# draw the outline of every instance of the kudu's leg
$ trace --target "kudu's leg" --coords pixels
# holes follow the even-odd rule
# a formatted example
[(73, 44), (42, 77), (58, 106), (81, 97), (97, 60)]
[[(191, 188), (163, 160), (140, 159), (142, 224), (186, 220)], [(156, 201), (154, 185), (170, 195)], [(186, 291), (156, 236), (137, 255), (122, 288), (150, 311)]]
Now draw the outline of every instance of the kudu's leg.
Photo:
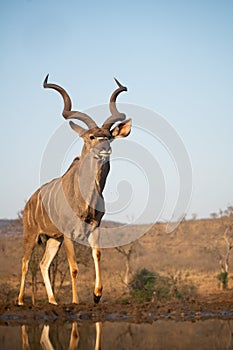
[(40, 267), (41, 271), (44, 281), (48, 297), (49, 303), (56, 305), (57, 305), (52, 289), (49, 277), (49, 267), (57, 252), (60, 246), (61, 242), (61, 241), (51, 238), (49, 238), (47, 242), (45, 252), (43, 257), (40, 263)]
[(102, 295), (102, 291), (103, 287), (101, 281), (101, 275), (100, 262), (101, 254), (99, 246), (99, 238), (100, 238), (98, 229), (95, 229), (89, 236), (88, 241), (92, 249), (92, 255), (94, 262), (96, 278), (95, 280), (94, 297), (94, 302), (98, 304)]
[(30, 257), (29, 258), (25, 258), (25, 255), (22, 259), (22, 274), (21, 279), (20, 292), (18, 298), (18, 305), (23, 305), (23, 299), (25, 286), (25, 282), (26, 276), (28, 269), (28, 265)]
[(24, 255), (22, 259), (22, 272), (21, 281), (20, 292), (18, 298), (18, 305), (23, 305), (23, 298), (24, 294), (25, 284), (26, 275), (28, 270), (28, 266), (31, 256), (32, 252), (37, 241), (36, 239), (33, 239), (33, 241), (29, 240), (25, 240), (24, 243)]
[(73, 244), (72, 240), (65, 236), (64, 239), (64, 243), (68, 261), (70, 272), (72, 284), (72, 303), (78, 304), (77, 287), (77, 282), (78, 268), (77, 264), (76, 259), (74, 248), (74, 244)]
[(41, 335), (40, 342), (40, 344), (43, 350), (54, 350), (54, 348), (50, 340), (49, 335), (49, 329), (50, 329), (49, 325), (44, 325)]
[(101, 253), (99, 248), (93, 247), (92, 248), (92, 254), (94, 262), (96, 278), (95, 282), (94, 295), (94, 302), (98, 304), (102, 295), (102, 289), (103, 289), (101, 281), (101, 276), (100, 263)]

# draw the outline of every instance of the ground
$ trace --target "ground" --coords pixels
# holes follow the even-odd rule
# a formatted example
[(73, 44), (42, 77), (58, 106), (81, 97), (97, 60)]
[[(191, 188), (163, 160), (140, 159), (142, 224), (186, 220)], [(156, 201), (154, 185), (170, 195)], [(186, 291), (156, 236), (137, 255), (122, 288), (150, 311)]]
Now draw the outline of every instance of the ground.
[(212, 318), (233, 319), (233, 299), (232, 292), (228, 291), (196, 300), (184, 301), (175, 301), (163, 303), (154, 303), (132, 304), (124, 305), (118, 302), (111, 302), (101, 303), (97, 305), (82, 303), (78, 305), (70, 304), (64, 304), (55, 306), (48, 304), (34, 306), (29, 304), (22, 306), (18, 306), (13, 303), (5, 303), (0, 305), (0, 324), (5, 324), (8, 322), (15, 324), (27, 324), (58, 321), (56, 322), (89, 320), (94, 322), (101, 321), (119, 321), (142, 322), (151, 322), (160, 319), (187, 320), (198, 320)]
[[(19, 289), (21, 269), (21, 258), (23, 254), (23, 239), (22, 228), (18, 222), (5, 222), (0, 229), (0, 323), (27, 323), (48, 321), (83, 320), (103, 321), (108, 320), (129, 320), (135, 322), (150, 322), (159, 318), (184, 319), (190, 319), (194, 320), (211, 317), (233, 318), (233, 294), (232, 265), (230, 256), (229, 282), (227, 291), (221, 290), (217, 276), (221, 271), (219, 263), (219, 256), (224, 254), (226, 248), (222, 237), (224, 228), (221, 220), (213, 219), (209, 220), (193, 220), (182, 223), (178, 229), (171, 234), (165, 233), (165, 224), (156, 224), (133, 246), (129, 261), (130, 268), (129, 279), (141, 268), (146, 268), (170, 279), (174, 285), (180, 292), (180, 298), (171, 297), (166, 300), (152, 300), (140, 303), (132, 300), (128, 297), (128, 290), (124, 283), (126, 263), (126, 256), (115, 249), (104, 250), (102, 256), (102, 266), (104, 287), (102, 299), (98, 305), (94, 305), (92, 298), (92, 293), (94, 282), (94, 269), (90, 249), (83, 247), (77, 247), (77, 259), (79, 263), (79, 270), (78, 289), (80, 300), (80, 305), (71, 305), (71, 290), (68, 269), (64, 252), (61, 250), (56, 266), (56, 275), (55, 292), (59, 305), (53, 306), (48, 304), (43, 283), (38, 266), (39, 259), (43, 253), (43, 247), (39, 248), (33, 259), (31, 269), (28, 274), (25, 295), (25, 305), (20, 307), (16, 305), (16, 301)], [(36, 277), (35, 305), (32, 305), (32, 294), (33, 276)], [(129, 247), (123, 247), (125, 252), (129, 252)], [(36, 267), (33, 271), (33, 263)]]

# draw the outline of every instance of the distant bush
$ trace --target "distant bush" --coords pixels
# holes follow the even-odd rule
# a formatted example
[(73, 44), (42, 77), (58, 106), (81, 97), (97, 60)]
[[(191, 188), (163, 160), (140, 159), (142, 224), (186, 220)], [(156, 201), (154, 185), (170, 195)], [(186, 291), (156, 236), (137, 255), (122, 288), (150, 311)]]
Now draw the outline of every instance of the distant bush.
[(149, 301), (151, 300), (154, 291), (156, 278), (156, 275), (152, 272), (144, 268), (136, 273), (131, 281), (129, 285), (130, 289), (130, 293), (133, 298), (140, 302)]
[(162, 276), (157, 273), (148, 270), (144, 268), (143, 269), (135, 273), (129, 285), (131, 298), (137, 302), (141, 303), (146, 302), (160, 302), (167, 301), (174, 298), (179, 299), (188, 299), (191, 295), (193, 296), (195, 292), (195, 287), (185, 282), (181, 283), (181, 281), (173, 278), (172, 276)]
[(163, 300), (167, 300), (169, 297), (171, 289), (171, 282), (169, 278), (161, 276), (157, 273), (155, 273), (144, 268), (136, 273), (130, 283), (130, 294), (132, 298), (139, 302), (148, 302), (154, 299), (161, 301)]
[(224, 271), (226, 272), (221, 272), (217, 277), (222, 286), (222, 289), (225, 290), (228, 288), (228, 272)]

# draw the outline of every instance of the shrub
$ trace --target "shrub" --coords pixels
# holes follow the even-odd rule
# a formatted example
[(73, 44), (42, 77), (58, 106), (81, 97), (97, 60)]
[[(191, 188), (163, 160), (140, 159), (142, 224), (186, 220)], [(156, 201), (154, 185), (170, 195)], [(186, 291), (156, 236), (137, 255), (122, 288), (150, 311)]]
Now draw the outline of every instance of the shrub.
[(221, 282), (222, 286), (222, 287), (225, 291), (228, 287), (228, 272), (221, 272), (217, 277), (220, 282)]
[(144, 268), (136, 273), (133, 277), (129, 285), (130, 289), (130, 295), (133, 300), (140, 303), (153, 301), (157, 302), (161, 302), (169, 300), (174, 298), (177, 299), (188, 299), (190, 295), (194, 296), (195, 292), (195, 287), (189, 284), (185, 281), (181, 281), (170, 276), (162, 276), (157, 273), (148, 270)]
[(160, 276), (159, 274), (150, 271), (144, 268), (136, 273), (130, 283), (130, 294), (136, 301), (141, 302), (146, 302), (150, 301), (154, 299), (161, 301), (168, 298), (171, 289), (171, 285), (169, 281), (169, 278)]

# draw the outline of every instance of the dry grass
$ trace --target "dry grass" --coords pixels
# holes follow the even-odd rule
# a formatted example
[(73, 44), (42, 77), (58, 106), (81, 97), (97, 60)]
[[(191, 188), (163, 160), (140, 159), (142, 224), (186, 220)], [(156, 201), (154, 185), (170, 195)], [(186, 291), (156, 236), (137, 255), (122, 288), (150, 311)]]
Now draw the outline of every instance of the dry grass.
[[(165, 224), (155, 224), (138, 242), (134, 252), (130, 258), (130, 268), (131, 276), (140, 269), (145, 268), (173, 279), (178, 286), (187, 285), (192, 286), (196, 293), (203, 295), (220, 292), (217, 278), (220, 268), (217, 250), (224, 252), (225, 246), (222, 238), (224, 226), (221, 219), (206, 219), (200, 220), (185, 221), (171, 234), (165, 233)], [(17, 297), (19, 287), (21, 270), (21, 259), (23, 252), (23, 243), (22, 227), (12, 225), (6, 226), (0, 232), (0, 267), (1, 301), (8, 301)], [(120, 298), (128, 292), (123, 280), (125, 269), (125, 260), (123, 255), (114, 249), (104, 249), (102, 256), (102, 277), (104, 285), (103, 302)], [(77, 250), (77, 259), (79, 263), (79, 272), (78, 287), (80, 300), (86, 302), (92, 302), (92, 293), (94, 282), (94, 268), (90, 250), (79, 246)], [(60, 249), (58, 260), (58, 270), (56, 285), (56, 290), (58, 294), (58, 299), (68, 303), (71, 299), (71, 291), (68, 267), (65, 257), (63, 248)], [(46, 301), (46, 295), (39, 269), (37, 275), (37, 299)], [(229, 283), (229, 288), (233, 288), (233, 262), (230, 258)], [(31, 276), (29, 273), (27, 280), (26, 296), (31, 296)], [(63, 275), (67, 270), (62, 286), (60, 286)], [(42, 250), (39, 249), (36, 254), (42, 254)]]

